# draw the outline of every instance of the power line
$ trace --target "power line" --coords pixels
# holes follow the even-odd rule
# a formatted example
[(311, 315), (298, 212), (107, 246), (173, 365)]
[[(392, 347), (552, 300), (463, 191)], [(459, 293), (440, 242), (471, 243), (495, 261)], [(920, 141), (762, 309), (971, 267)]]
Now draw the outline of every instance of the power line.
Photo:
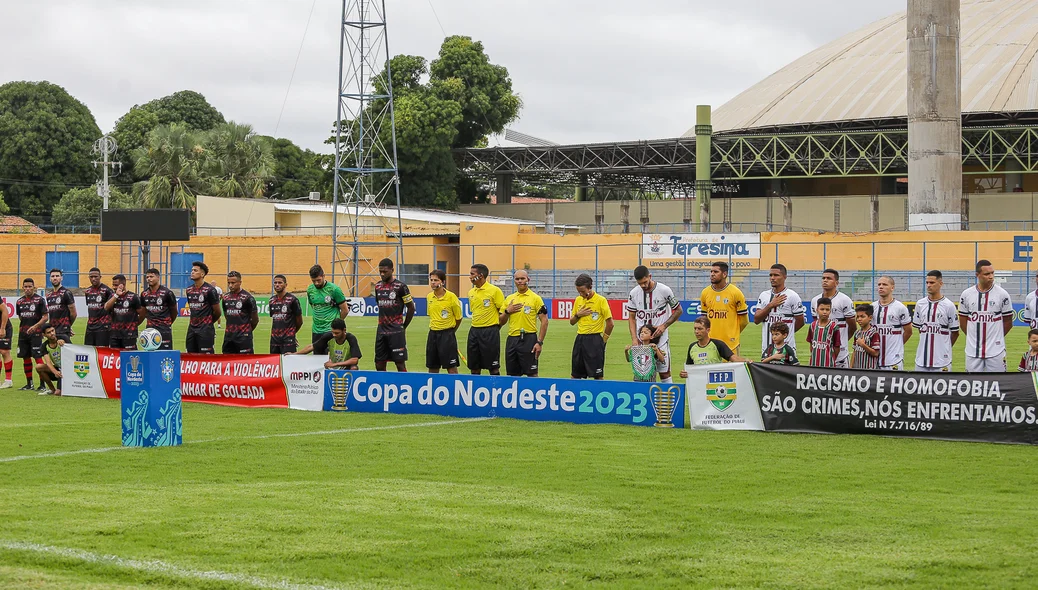
[(303, 34), (288, 85), (275, 128), (273, 137), (277, 137), (277, 134), (290, 91), (298, 65), (299, 61), (313, 13), (317, 0), (313, 1)]

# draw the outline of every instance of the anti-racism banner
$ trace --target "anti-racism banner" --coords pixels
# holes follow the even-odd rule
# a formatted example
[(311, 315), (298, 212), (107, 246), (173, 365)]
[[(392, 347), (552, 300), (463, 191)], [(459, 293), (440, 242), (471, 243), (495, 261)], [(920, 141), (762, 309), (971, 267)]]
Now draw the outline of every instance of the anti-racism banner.
[(954, 440), (1038, 444), (1038, 383), (1032, 373), (936, 373), (857, 371), (753, 363), (749, 365), (733, 363), (729, 364), (687, 367), (690, 421), (696, 429), (730, 429), (825, 433), (872, 434)]
[(329, 371), (325, 383), (324, 410), (403, 414), (430, 414), (457, 417), (498, 417), (540, 421), (557, 421), (588, 424), (618, 424), (683, 428), (685, 424), (684, 386), (675, 384), (490, 376), (354, 371)]
[[(215, 355), (181, 354), (181, 400), (186, 401), (245, 407), (274, 407), (321, 411), (323, 404), (325, 370), (323, 357), (288, 355)], [(71, 345), (65, 345), (62, 349), (62, 395), (76, 397), (119, 398), (121, 393), (120, 372), (120, 351), (116, 349)]]

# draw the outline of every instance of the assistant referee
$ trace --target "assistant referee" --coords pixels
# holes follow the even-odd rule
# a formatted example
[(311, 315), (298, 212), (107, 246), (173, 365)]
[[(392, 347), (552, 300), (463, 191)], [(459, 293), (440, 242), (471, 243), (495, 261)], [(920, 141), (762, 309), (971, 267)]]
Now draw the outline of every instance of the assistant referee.
[(500, 375), (500, 328), (499, 317), (504, 305), (504, 297), (501, 289), (488, 281), (489, 273), (488, 267), (482, 264), (475, 264), (470, 269), (470, 280), (473, 286), (468, 293), (471, 318), (471, 327), (467, 339), (468, 367), (473, 375), (479, 375), (482, 369), (487, 369), (491, 375)]
[(438, 373), (441, 367), (446, 369), (449, 374), (458, 374), (459, 354), (456, 332), (462, 321), (462, 313), (460, 299), (453, 293), (445, 288), (446, 274), (442, 269), (434, 269), (428, 274), (431, 291), (427, 296), (427, 311), (430, 322), (426, 349), (426, 366), (430, 373)]
[(504, 299), (504, 309), (499, 318), (500, 324), (508, 323), (508, 334), (505, 351), (505, 361), (507, 376), (523, 376), (538, 377), (538, 361), (546, 335), (548, 324), (548, 316), (546, 307), (542, 298), (529, 288), (529, 276), (525, 270), (517, 270), (513, 277), (517, 291)]

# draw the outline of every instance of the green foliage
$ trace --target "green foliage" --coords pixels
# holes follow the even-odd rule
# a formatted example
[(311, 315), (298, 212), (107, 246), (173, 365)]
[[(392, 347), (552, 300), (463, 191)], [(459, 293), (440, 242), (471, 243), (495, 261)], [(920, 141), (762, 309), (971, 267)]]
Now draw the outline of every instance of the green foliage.
[(10, 208), (5, 201), (3, 191), (0, 191), (0, 215), (8, 215), (10, 212)]
[[(401, 201), (402, 205), (456, 209), (459, 202), (475, 202), (479, 188), (460, 178), (451, 150), (481, 144), (488, 134), (499, 132), (518, 115), (521, 102), (513, 92), (507, 69), (490, 63), (481, 44), (468, 37), (453, 36), (444, 40), (438, 59), (430, 65), (420, 56), (398, 55), (390, 60), (389, 67), (392, 75)], [(384, 101), (373, 101), (368, 117), (382, 112), (388, 107)], [(380, 138), (388, 151), (392, 139), (387, 125), (382, 127)], [(374, 80), (376, 90), (383, 94), (386, 89), (385, 74)], [(343, 134), (355, 133), (353, 121), (343, 121), (341, 127)], [(376, 156), (374, 165), (386, 165), (385, 158)], [(346, 137), (343, 145), (351, 145)]]
[(201, 176), (204, 192), (210, 196), (258, 198), (263, 197), (269, 178), (273, 175), (274, 163), (270, 143), (264, 138), (255, 134), (252, 127), (246, 124), (239, 124), (234, 121), (218, 125), (203, 135), (204, 152), (202, 158), (202, 172)]
[(124, 116), (117, 120), (112, 135), (117, 141), (125, 172), (135, 180), (144, 180), (144, 173), (132, 169), (134, 151), (145, 145), (148, 133), (159, 125), (167, 125), (175, 123), (183, 123), (191, 130), (207, 131), (225, 122), (224, 116), (199, 93), (185, 89), (165, 97), (153, 100), (143, 105), (134, 105)]
[[(71, 226), (100, 225), (100, 212), (103, 206), (103, 200), (96, 187), (70, 189), (63, 195), (53, 210), (52, 223), (56, 225)], [(110, 187), (109, 209), (131, 208), (135, 206), (135, 200), (129, 195), (114, 187)]]
[(0, 85), (0, 177), (24, 181), (4, 185), (9, 207), (18, 215), (40, 215), (52, 209), (68, 185), (88, 185), (95, 181), (95, 172), (91, 163), (91, 148), (94, 141), (100, 137), (101, 132), (88, 108), (61, 87), (47, 82), (31, 82), (19, 81)]
[(310, 191), (322, 192), (322, 198), (330, 198), (330, 188), (325, 188), (329, 176), (325, 167), (327, 156), (302, 149), (286, 138), (263, 137), (271, 146), (271, 153), (274, 160), (273, 179), (268, 183), (266, 196), (279, 199), (290, 199), (307, 197)]

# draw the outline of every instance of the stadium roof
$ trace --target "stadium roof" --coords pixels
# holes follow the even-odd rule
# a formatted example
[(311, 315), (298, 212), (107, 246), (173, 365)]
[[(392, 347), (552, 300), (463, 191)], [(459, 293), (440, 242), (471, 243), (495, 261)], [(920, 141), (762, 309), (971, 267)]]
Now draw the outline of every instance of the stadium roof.
[[(500, 217), (466, 213), (458, 213), (440, 210), (402, 207), (400, 211), (401, 218), (405, 220), (431, 223), (452, 224), (471, 222), (483, 223), (543, 226), (544, 222), (536, 222), (524, 219)], [(329, 203), (314, 203), (276, 202), (274, 211), (299, 212), (322, 212), (331, 213), (333, 206)], [(365, 209), (363, 214), (383, 217), (396, 218), (396, 207), (384, 207), (386, 208)], [(341, 204), (340, 213), (349, 214), (353, 210)]]
[[(712, 120), (714, 132), (822, 123), (903, 118), (907, 117), (907, 39), (906, 14), (902, 12), (873, 23), (805, 55), (746, 90), (714, 111)], [(962, 110), (964, 114), (1038, 110), (1038, 3), (1033, 0), (961, 0)], [(687, 138), (695, 135), (693, 128), (684, 133)]]

